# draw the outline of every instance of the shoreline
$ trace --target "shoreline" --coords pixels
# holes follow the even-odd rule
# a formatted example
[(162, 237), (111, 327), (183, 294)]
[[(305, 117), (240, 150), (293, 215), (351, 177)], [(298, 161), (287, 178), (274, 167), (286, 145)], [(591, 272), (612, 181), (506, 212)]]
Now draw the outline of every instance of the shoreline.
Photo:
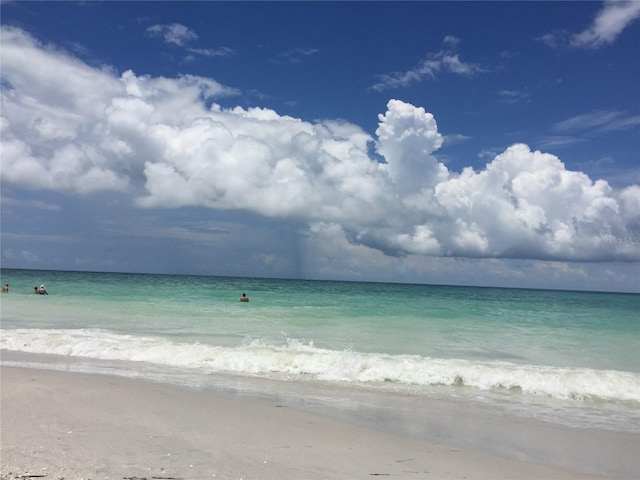
[[(435, 434), (408, 435), (384, 428), (385, 421), (351, 422), (337, 415), (314, 412), (282, 397), (256, 396), (187, 387), (113, 376), (7, 366), (0, 366), (2, 387), (1, 432), (2, 480), (28, 475), (45, 475), (45, 479), (108, 478), (229, 478), (289, 480), (338, 478), (351, 479), (389, 476), (393, 478), (480, 479), (580, 479), (617, 477), (591, 475), (574, 468), (561, 468), (546, 462), (534, 462), (441, 442)], [(628, 445), (631, 455), (636, 446)], [(547, 440), (543, 437), (538, 439), (541, 445)], [(489, 434), (488, 430), (477, 435)]]

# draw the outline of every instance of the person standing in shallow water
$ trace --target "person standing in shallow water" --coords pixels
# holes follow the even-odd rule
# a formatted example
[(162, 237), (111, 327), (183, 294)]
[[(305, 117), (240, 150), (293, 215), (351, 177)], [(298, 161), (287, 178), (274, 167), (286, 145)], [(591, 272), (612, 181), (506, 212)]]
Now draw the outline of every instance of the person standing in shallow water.
[(245, 295), (247, 294), (245, 293), (244, 292), (240, 298), (240, 301), (243, 302), (249, 302), (249, 298)]
[(4, 293), (8, 293), (9, 291), (9, 285), (7, 282), (2, 288), (2, 292)]

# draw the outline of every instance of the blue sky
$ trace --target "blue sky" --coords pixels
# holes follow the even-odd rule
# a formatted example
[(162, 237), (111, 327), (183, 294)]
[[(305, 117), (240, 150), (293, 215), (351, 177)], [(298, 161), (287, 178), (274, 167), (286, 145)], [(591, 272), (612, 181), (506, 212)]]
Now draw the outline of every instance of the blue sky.
[(639, 2), (1, 2), (2, 262), (3, 267), (279, 277), (626, 291), (640, 291), (640, 20)]

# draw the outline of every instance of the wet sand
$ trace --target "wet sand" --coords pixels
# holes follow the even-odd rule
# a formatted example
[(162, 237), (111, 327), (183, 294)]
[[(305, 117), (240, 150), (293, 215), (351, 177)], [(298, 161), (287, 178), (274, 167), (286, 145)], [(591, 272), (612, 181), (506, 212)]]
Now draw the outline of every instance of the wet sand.
[(552, 466), (533, 463), (430, 441), (426, 438), (404, 435), (311, 412), (264, 398), (235, 397), (210, 390), (195, 389), (120, 377), (3, 366), (1, 370), (1, 474), (3, 479), (27, 478), (68, 479), (178, 478), (183, 479), (369, 479), (376, 478), (425, 479), (576, 479), (603, 478)]

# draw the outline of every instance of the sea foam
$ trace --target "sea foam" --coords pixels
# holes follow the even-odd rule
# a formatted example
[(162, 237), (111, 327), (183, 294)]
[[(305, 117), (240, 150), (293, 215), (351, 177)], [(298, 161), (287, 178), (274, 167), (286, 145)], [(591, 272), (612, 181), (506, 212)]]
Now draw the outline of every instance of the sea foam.
[(248, 339), (241, 345), (234, 347), (216, 346), (198, 343), (181, 343), (158, 337), (144, 337), (116, 334), (100, 329), (21, 329), (3, 330), (0, 340), (0, 348), (13, 351), (50, 354), (97, 359), (147, 363), (185, 369), (202, 373), (229, 373), (291, 380), (298, 379), (374, 386), (417, 387), (457, 386), (482, 390), (505, 391), (563, 399), (588, 400), (626, 403), (634, 407), (640, 407), (640, 374), (607, 370), (524, 365), (501, 361), (474, 361), (451, 358), (435, 358), (412, 355), (365, 353), (349, 350), (334, 350), (315, 347), (313, 343), (286, 338), (278, 345), (257, 339)]

